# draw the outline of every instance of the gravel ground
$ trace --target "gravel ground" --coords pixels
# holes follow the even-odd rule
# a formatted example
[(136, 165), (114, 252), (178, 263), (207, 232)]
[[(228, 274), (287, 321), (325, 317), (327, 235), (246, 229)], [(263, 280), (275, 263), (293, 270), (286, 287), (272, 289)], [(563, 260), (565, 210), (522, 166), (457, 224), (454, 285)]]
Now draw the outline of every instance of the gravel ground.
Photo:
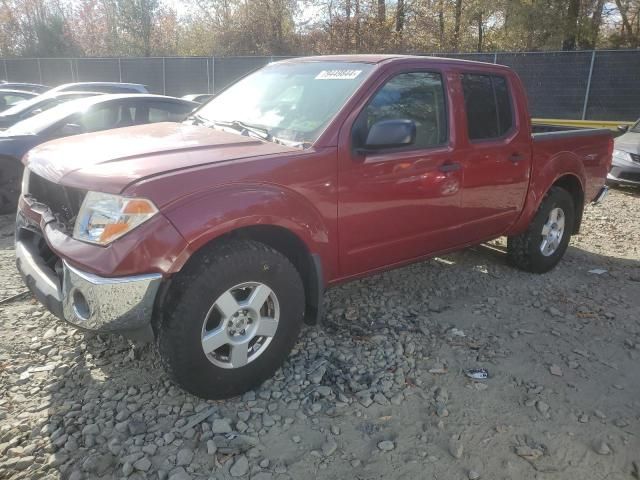
[[(238, 399), (220, 402), (203, 401), (178, 390), (163, 374), (152, 347), (135, 347), (120, 337), (83, 334), (47, 313), (28, 296), (0, 306), (0, 479), (198, 479), (235, 477), (256, 479), (317, 478), (551, 479), (566, 478), (614, 480), (640, 478), (640, 195), (628, 190), (613, 191), (604, 205), (587, 209), (582, 235), (575, 237), (565, 258), (551, 274), (532, 276), (505, 265), (504, 239), (329, 290), (326, 327), (306, 328), (289, 361), (272, 381)], [(0, 299), (24, 290), (14, 268), (12, 218), (0, 217)], [(475, 382), (464, 375), (465, 368), (486, 367), (491, 377)]]

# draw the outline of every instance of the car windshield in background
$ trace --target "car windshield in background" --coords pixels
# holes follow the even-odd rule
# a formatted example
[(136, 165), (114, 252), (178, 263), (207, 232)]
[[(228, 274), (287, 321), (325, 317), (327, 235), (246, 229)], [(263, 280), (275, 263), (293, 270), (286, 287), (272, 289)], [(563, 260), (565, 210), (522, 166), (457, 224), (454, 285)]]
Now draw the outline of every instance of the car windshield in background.
[(298, 63), (278, 63), (270, 65), (244, 78), (210, 101), (187, 119), (194, 123), (202, 123), (214, 127), (231, 128), (238, 131), (250, 132), (265, 139), (298, 146), (307, 146), (315, 141), (329, 122), (371, 72), (373, 65), (361, 63), (321, 62), (302, 62)]
[(33, 106), (41, 103), (45, 106), (47, 98), (50, 100), (54, 98), (52, 96), (48, 98), (42, 94), (19, 103), (6, 110), (0, 113), (0, 115), (5, 116), (15, 115), (27, 110)]
[(21, 121), (2, 132), (2, 136), (8, 136), (31, 135), (38, 134), (55, 123), (72, 114), (77, 112), (81, 112), (83, 108), (88, 108), (91, 104), (85, 102), (85, 99), (76, 99), (58, 105), (39, 114)]

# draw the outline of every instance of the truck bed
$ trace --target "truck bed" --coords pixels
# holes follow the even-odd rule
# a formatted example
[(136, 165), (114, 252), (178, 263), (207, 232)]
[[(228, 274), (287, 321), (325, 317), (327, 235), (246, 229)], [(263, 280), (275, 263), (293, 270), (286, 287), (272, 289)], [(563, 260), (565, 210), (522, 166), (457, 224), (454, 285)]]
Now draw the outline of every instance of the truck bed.
[(604, 183), (608, 172), (610, 162), (612, 143), (612, 131), (607, 129), (585, 128), (538, 124), (532, 126), (532, 150), (534, 162), (532, 168), (532, 175), (534, 179), (544, 176), (543, 172), (556, 171), (552, 166), (562, 165), (570, 159), (577, 157), (582, 164), (585, 200), (588, 202), (593, 200)]

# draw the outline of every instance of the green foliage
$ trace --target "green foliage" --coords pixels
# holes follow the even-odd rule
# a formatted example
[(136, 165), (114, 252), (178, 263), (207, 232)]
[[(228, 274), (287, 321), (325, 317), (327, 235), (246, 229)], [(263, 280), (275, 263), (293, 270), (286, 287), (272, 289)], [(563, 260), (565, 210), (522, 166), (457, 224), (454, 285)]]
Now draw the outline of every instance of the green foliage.
[(24, 54), (27, 56), (38, 57), (50, 57), (73, 56), (78, 55), (80, 52), (72, 37), (66, 29), (65, 19), (59, 15), (51, 15), (46, 18), (38, 19), (34, 25), (34, 42), (25, 46)]

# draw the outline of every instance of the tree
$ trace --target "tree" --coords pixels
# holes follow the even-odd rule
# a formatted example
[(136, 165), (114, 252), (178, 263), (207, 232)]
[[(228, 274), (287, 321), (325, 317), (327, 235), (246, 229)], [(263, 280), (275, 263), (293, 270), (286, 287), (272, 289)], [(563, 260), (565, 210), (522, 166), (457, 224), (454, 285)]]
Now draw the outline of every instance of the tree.
[(550, 49), (637, 48), (640, 44), (640, 0), (398, 0), (390, 4), (382, 0), (182, 0), (181, 16), (161, 0), (0, 0), (0, 55), (66, 56), (231, 55), (285, 55), (354, 52), (403, 52), (412, 53), (510, 50), (529, 51)]
[(636, 0), (614, 0), (621, 18), (620, 31), (616, 34), (612, 35), (614, 44), (618, 46), (624, 46), (633, 48), (637, 48), (640, 44), (640, 1)]
[(565, 22), (565, 35), (562, 44), (562, 50), (575, 50), (577, 41), (578, 24), (580, 9), (580, 0), (569, 0), (568, 5)]
[(155, 20), (160, 7), (159, 0), (116, 0), (116, 6), (118, 14), (118, 28), (123, 37), (126, 50), (128, 55), (137, 55), (150, 56), (152, 52), (151, 48), (151, 44)]
[(454, 26), (453, 33), (453, 49), (455, 52), (459, 51), (460, 45), (460, 35), (462, 12), (462, 0), (455, 0)]

